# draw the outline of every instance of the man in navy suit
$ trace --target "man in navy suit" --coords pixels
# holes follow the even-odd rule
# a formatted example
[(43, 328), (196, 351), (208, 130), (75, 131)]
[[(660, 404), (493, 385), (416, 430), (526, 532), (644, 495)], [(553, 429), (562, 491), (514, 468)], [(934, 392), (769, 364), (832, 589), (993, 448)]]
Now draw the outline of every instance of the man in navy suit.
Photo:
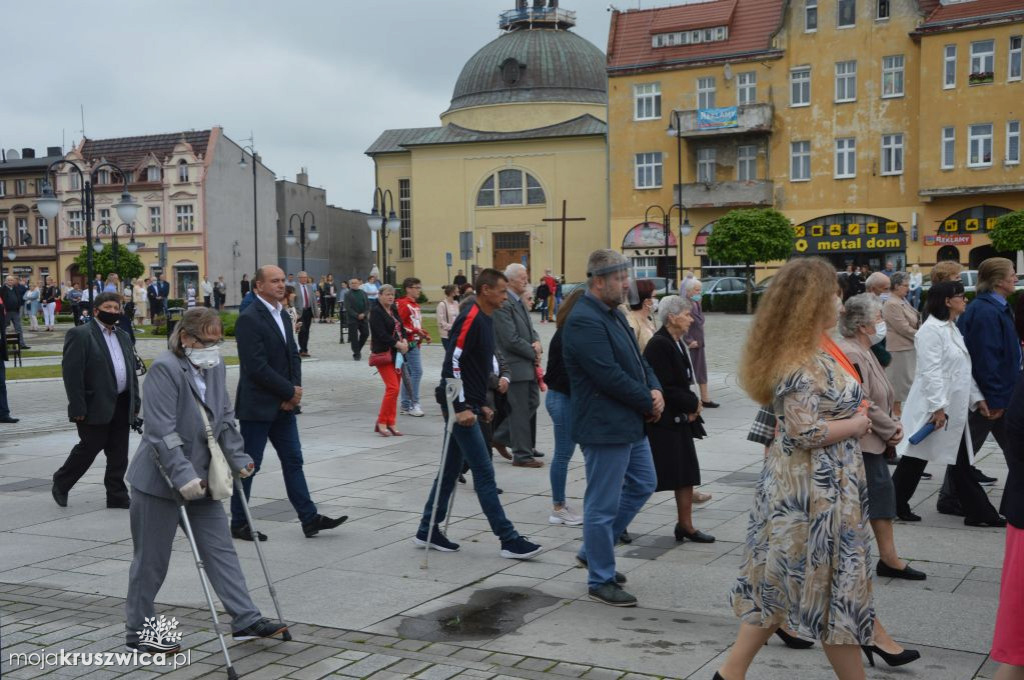
[(147, 290), (147, 298), (148, 298), (151, 320), (155, 317), (164, 315), (166, 302), (169, 294), (169, 284), (161, 279), (161, 273), (156, 273), (152, 282)]
[[(287, 494), (300, 519), (305, 537), (314, 537), (319, 531), (338, 527), (348, 516), (333, 519), (319, 514), (310, 496), (303, 470), (303, 460), (295, 415), (302, 398), (301, 363), (293, 337), (292, 324), (282, 317), (286, 288), (284, 271), (275, 266), (265, 265), (258, 270), (253, 279), (254, 302), (240, 314), (236, 323), (236, 339), (239, 357), (240, 371), (235, 407), (246, 452), (254, 460), (256, 473), (260, 468), (265, 447), (269, 439), (280, 459)], [(231, 535), (244, 540), (266, 540), (266, 535), (253, 536), (236, 491), (231, 508)], [(254, 475), (243, 480), (244, 493), (249, 497)]]

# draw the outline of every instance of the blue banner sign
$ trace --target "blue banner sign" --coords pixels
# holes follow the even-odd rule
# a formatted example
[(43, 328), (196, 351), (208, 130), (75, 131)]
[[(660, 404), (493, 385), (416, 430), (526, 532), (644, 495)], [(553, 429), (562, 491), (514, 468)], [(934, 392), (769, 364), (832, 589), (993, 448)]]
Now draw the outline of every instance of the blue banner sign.
[(697, 129), (702, 130), (723, 128), (738, 127), (738, 110), (736, 106), (724, 107), (704, 109), (699, 109), (697, 113)]

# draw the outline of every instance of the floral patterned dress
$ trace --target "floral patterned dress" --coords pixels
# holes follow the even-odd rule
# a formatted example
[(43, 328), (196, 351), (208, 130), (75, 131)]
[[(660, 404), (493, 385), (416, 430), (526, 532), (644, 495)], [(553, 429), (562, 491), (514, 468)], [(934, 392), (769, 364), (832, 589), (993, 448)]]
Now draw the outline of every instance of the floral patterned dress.
[(865, 471), (857, 438), (821, 446), (828, 433), (828, 422), (848, 418), (855, 413), (863, 397), (860, 385), (826, 352), (820, 352), (811, 365), (795, 372), (776, 387), (774, 406), (780, 428), (764, 464), (754, 500), (739, 579), (730, 594), (734, 613), (746, 623), (763, 627), (786, 624), (798, 635), (831, 644), (873, 644), (874, 613), (870, 569), (871, 561)]

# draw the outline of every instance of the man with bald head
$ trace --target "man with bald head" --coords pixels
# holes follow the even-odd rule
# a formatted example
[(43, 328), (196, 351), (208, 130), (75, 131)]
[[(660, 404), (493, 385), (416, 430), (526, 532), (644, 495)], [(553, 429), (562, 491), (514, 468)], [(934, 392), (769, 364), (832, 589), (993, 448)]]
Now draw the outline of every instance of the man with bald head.
[[(256, 472), (260, 470), (264, 449), (269, 439), (280, 459), (287, 496), (297, 513), (306, 537), (314, 537), (319, 531), (337, 527), (346, 520), (345, 516), (335, 519), (320, 515), (311, 499), (303, 470), (303, 461), (295, 414), (302, 400), (301, 361), (296, 350), (291, 323), (283, 320), (282, 313), (286, 290), (285, 271), (273, 265), (266, 265), (258, 269), (253, 279), (254, 302), (240, 314), (236, 323), (236, 339), (239, 357), (240, 371), (235, 408), (246, 453), (254, 460)], [(231, 530), (234, 537), (246, 540), (268, 540), (261, 532), (254, 535), (246, 520), (237, 491), (231, 505)], [(256, 473), (242, 482), (247, 499)]]

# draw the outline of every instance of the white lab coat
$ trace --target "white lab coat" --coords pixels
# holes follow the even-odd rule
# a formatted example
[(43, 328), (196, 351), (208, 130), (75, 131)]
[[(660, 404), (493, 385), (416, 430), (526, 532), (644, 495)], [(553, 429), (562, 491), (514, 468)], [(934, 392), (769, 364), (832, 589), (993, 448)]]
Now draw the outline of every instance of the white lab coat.
[[(968, 414), (983, 397), (972, 375), (971, 359), (961, 334), (954, 322), (930, 317), (922, 324), (915, 337), (917, 364), (913, 385), (903, 406), (901, 421), (904, 429), (904, 438), (896, 448), (898, 454), (943, 464), (955, 464), (960, 443), (966, 436)], [(928, 421), (932, 413), (942, 408), (947, 415), (948, 423), (946, 428), (935, 431), (917, 445), (911, 445), (908, 439)]]

